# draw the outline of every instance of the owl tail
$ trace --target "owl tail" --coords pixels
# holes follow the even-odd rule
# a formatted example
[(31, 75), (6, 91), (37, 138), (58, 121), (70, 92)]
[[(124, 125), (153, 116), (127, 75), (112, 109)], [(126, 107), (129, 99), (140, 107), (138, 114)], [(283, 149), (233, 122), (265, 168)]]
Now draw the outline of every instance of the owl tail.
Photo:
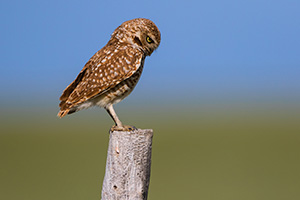
[(69, 109), (65, 109), (67, 110), (60, 110), (57, 115), (60, 119), (61, 118), (68, 114), (69, 113)]

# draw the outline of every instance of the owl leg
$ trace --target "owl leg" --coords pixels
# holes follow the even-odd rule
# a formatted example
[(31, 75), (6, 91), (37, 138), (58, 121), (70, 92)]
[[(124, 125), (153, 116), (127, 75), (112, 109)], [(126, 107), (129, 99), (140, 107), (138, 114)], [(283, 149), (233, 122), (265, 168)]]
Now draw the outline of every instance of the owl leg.
[(114, 110), (113, 105), (111, 104), (106, 107), (105, 108), (114, 121), (115, 123), (115, 127), (114, 125), (111, 129), (111, 131), (131, 131), (137, 129), (133, 126), (123, 125), (121, 121), (119, 119), (115, 111)]
[(114, 110), (113, 106), (111, 103), (109, 106), (105, 107), (105, 108), (114, 121), (117, 127), (122, 127), (123, 125), (121, 121), (119, 119), (115, 111)]

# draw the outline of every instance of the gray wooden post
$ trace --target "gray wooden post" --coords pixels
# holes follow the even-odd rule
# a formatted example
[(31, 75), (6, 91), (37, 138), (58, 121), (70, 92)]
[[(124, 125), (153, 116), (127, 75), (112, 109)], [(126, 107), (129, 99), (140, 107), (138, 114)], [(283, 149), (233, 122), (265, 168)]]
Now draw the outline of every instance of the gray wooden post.
[(138, 129), (130, 132), (118, 131), (110, 132), (109, 146), (108, 147), (105, 175), (102, 190), (102, 200), (146, 200), (148, 195), (148, 190), (150, 178), (151, 157), (152, 143), (153, 131), (150, 129)]

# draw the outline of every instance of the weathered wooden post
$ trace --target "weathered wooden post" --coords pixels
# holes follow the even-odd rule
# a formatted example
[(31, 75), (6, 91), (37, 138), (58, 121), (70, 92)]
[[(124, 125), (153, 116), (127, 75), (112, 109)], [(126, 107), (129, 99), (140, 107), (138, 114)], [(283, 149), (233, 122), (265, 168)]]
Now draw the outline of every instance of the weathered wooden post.
[(102, 200), (146, 200), (148, 195), (148, 190), (150, 178), (151, 158), (152, 144), (153, 130), (149, 129), (138, 129), (129, 132), (121, 131), (116, 131), (110, 132), (110, 136), (108, 149), (105, 175), (102, 190)]

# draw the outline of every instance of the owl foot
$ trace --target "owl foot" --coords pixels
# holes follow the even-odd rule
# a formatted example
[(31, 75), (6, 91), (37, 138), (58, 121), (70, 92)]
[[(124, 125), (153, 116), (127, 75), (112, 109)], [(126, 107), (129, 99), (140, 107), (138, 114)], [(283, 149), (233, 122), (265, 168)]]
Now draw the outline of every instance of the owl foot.
[(133, 126), (127, 125), (117, 126), (115, 125), (111, 127), (110, 132), (117, 131), (126, 131), (127, 132), (137, 130), (137, 128)]

